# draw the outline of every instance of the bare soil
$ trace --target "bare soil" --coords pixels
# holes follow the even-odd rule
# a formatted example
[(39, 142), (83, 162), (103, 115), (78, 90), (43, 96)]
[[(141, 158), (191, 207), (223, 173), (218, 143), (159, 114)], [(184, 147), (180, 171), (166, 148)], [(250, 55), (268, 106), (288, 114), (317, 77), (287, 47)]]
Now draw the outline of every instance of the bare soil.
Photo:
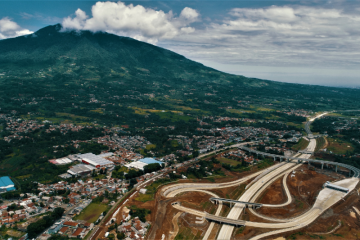
[[(280, 208), (269, 208), (263, 207), (258, 210), (258, 212), (264, 215), (269, 216), (276, 218), (288, 218), (297, 216), (308, 210), (314, 203), (319, 192), (322, 188), (322, 185), (327, 181), (331, 181), (335, 179), (331, 177), (310, 169), (309, 170), (306, 164), (297, 169), (294, 175), (290, 174), (287, 179), (287, 183), (290, 193), (293, 198), (292, 203), (284, 207)], [(261, 200), (262, 203), (266, 203), (277, 204), (285, 202), (287, 198), (283, 192), (282, 179), (278, 179), (274, 184), (272, 184)]]
[[(164, 233), (166, 237), (166, 239), (171, 236), (170, 232), (174, 231), (174, 227), (172, 223), (172, 219), (179, 211), (172, 207), (171, 203), (176, 202), (180, 202), (184, 206), (203, 211), (205, 207), (208, 212), (215, 211), (216, 206), (209, 202), (209, 197), (211, 197), (207, 194), (199, 192), (190, 192), (182, 194), (170, 199), (166, 199), (161, 197), (159, 193), (156, 194), (157, 203), (152, 216), (152, 226), (149, 234), (147, 239), (156, 240), (161, 238)], [(204, 224), (196, 224), (195, 221), (197, 221), (196, 216), (189, 214), (184, 213), (180, 216), (178, 220), (179, 228), (179, 234), (184, 231), (184, 227), (195, 231), (195, 234), (198, 234), (199, 228), (206, 230), (209, 224), (206, 220)]]
[(257, 202), (265, 204), (280, 204), (285, 202), (286, 200), (287, 202), (287, 197), (282, 183), (283, 179), (283, 177), (281, 177), (272, 184), (257, 201)]

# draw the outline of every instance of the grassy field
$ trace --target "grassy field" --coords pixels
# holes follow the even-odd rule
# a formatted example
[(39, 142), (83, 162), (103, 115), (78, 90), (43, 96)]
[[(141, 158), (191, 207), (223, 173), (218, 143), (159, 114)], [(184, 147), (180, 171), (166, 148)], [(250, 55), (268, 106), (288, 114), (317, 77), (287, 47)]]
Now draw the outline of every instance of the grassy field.
[(231, 164), (229, 165), (235, 166), (239, 164), (241, 164), (241, 162), (226, 158), (219, 158), (218, 160), (222, 163)]
[(299, 142), (291, 148), (293, 149), (291, 150), (300, 151), (298, 150), (303, 150), (308, 146), (309, 142), (310, 141), (308, 141), (303, 138), (301, 138)]
[(138, 197), (137, 196), (135, 200), (138, 201), (145, 202), (149, 201), (154, 200), (154, 195), (152, 194), (142, 194), (140, 193)]
[(82, 119), (89, 119), (88, 117), (76, 115), (74, 114), (59, 112), (54, 113), (57, 115), (55, 116), (62, 117), (67, 117), (73, 119), (71, 120), (76, 120), (77, 118)]
[(246, 184), (242, 184), (236, 188), (231, 194), (231, 198), (234, 199), (238, 199), (242, 194), (245, 190)]
[(181, 228), (180, 226), (179, 232), (176, 236), (174, 240), (188, 240), (201, 239), (201, 235), (200, 237), (201, 232), (197, 233), (197, 236), (199, 233), (199, 236), (198, 237), (193, 234), (191, 228), (186, 227), (182, 226)]
[(154, 144), (148, 144), (147, 146), (146, 144), (146, 149), (149, 150), (156, 148), (156, 145)]
[(348, 152), (352, 152), (354, 149), (353, 145), (351, 143), (344, 141), (340, 139), (328, 138), (328, 140), (329, 146), (327, 147), (328, 151), (330, 151), (335, 154), (345, 154)]
[(324, 137), (319, 137), (321, 138), (317, 138), (316, 141), (316, 148), (315, 150), (316, 152), (324, 148), (326, 142)]
[(172, 148), (173, 147), (177, 147), (179, 144), (177, 140), (172, 140), (171, 143)]
[(146, 187), (147, 191), (146, 194), (139, 194), (139, 195), (135, 200), (139, 201), (144, 202), (150, 201), (154, 199), (154, 196), (159, 186), (171, 182), (171, 180), (167, 179), (161, 179), (154, 182), (148, 186)]
[(74, 220), (85, 220), (86, 222), (93, 223), (97, 220), (101, 213), (105, 211), (106, 210), (108, 206), (104, 204), (102, 204), (90, 203), (80, 214), (74, 217)]
[(169, 119), (173, 122), (174, 122), (182, 120), (186, 122), (187, 122), (191, 119), (193, 118), (188, 116), (176, 114), (172, 112), (157, 112), (156, 114), (160, 116), (161, 119)]
[(6, 234), (13, 237), (18, 238), (19, 238), (25, 234), (24, 232), (19, 231), (11, 229), (7, 231), (6, 230)]
[(298, 124), (291, 122), (287, 122), (286, 125), (291, 126), (297, 127), (299, 129), (303, 129), (303, 124)]

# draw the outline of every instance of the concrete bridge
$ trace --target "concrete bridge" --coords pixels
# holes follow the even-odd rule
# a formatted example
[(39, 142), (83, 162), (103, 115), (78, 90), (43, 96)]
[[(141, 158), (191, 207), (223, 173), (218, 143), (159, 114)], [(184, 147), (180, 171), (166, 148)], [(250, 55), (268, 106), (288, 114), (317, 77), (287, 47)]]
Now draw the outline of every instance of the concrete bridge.
[(246, 226), (245, 225), (246, 222), (241, 220), (227, 218), (227, 217), (216, 216), (211, 214), (206, 214), (205, 217), (208, 221), (211, 221), (216, 222), (221, 224), (225, 224), (232, 225), (236, 227)]
[(254, 203), (241, 201), (229, 199), (219, 198), (215, 198), (213, 197), (209, 199), (213, 202), (229, 202), (229, 203), (234, 205), (238, 203), (241, 204), (245, 205), (246, 208), (250, 208), (250, 207), (254, 209), (257, 209), (263, 206), (263, 204), (258, 203)]
[(298, 153), (307, 154), (311, 154), (311, 155), (315, 152), (303, 150), (299, 150), (301, 151), (298, 151)]
[(351, 173), (353, 173), (353, 177), (359, 178), (360, 176), (360, 170), (353, 166), (341, 163), (312, 159), (301, 158), (293, 157), (286, 157), (282, 155), (279, 155), (262, 152), (243, 146), (238, 146), (239, 149), (260, 155), (269, 157), (273, 158), (275, 160), (274, 161), (279, 158), (280, 162), (285, 161), (289, 162), (293, 160), (297, 161), (298, 163), (302, 163), (306, 162), (310, 165), (312, 163), (322, 164), (321, 165), (321, 169), (323, 169), (324, 165), (330, 166), (329, 165), (335, 166), (335, 171), (337, 172), (339, 167), (341, 167), (345, 168), (349, 170), (349, 174), (351, 177)]

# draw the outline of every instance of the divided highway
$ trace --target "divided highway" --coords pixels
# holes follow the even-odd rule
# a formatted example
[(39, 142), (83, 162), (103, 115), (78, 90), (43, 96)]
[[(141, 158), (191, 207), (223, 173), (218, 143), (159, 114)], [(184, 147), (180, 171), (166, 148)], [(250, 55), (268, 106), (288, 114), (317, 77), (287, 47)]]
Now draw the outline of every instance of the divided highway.
[[(275, 181), (283, 176), (283, 183), (288, 200), (285, 203), (276, 205), (263, 204), (263, 207), (281, 207), (291, 203), (292, 199), (286, 183), (287, 176), (304, 162), (314, 162), (322, 164), (331, 164), (343, 167), (347, 168), (354, 172), (354, 177), (334, 183), (335, 184), (348, 188), (350, 193), (359, 182), (360, 170), (349, 165), (318, 160), (309, 159), (316, 148), (316, 140), (313, 136), (310, 130), (310, 123), (316, 119), (323, 116), (328, 113), (324, 113), (310, 120), (304, 125), (310, 141), (308, 146), (302, 155), (298, 154), (290, 158), (279, 155), (270, 154), (261, 152), (245, 147), (245, 143), (231, 146), (255, 153), (275, 158), (288, 159), (284, 162), (250, 175), (241, 179), (226, 183), (190, 183), (170, 185), (163, 188), (162, 193), (165, 197), (169, 198), (173, 197), (182, 192), (207, 190), (211, 189), (224, 188), (240, 185), (252, 178), (256, 178), (247, 186), (246, 190), (238, 200), (244, 202), (255, 202), (264, 191)], [(245, 204), (239, 203), (234, 204), (227, 216), (223, 217), (219, 216), (219, 208), (215, 215), (210, 214), (181, 206), (178, 202), (172, 206), (185, 212), (199, 216), (204, 217), (212, 222), (203, 239), (206, 240), (209, 236), (213, 227), (213, 222), (224, 223), (221, 228), (217, 238), (219, 240), (230, 240), (235, 226), (241, 226), (243, 225), (262, 228), (278, 228), (278, 230), (258, 235), (251, 239), (255, 240), (275, 234), (301, 228), (311, 223), (330, 207), (348, 194), (330, 189), (326, 188), (321, 190), (313, 207), (307, 212), (297, 217), (289, 219), (277, 219), (263, 216), (250, 209), (252, 213), (260, 217), (278, 223), (266, 223), (238, 220), (245, 207)], [(211, 196), (210, 192), (206, 191)]]

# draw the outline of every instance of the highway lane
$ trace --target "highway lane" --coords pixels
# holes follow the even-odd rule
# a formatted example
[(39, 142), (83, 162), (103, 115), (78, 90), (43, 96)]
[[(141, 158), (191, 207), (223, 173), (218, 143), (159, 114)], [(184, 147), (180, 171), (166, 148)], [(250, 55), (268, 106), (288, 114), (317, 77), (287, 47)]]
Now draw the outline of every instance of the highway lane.
[(287, 231), (294, 228), (301, 228), (311, 223), (329, 208), (345, 197), (353, 190), (359, 182), (359, 178), (351, 178), (335, 182), (336, 185), (348, 188), (350, 190), (349, 193), (345, 193), (327, 188), (321, 190), (314, 205), (310, 210), (303, 214), (297, 217), (289, 219), (287, 222), (277, 223), (271, 223), (253, 222), (235, 219), (230, 219), (227, 217), (223, 217), (217, 216), (204, 212), (181, 206), (179, 203), (175, 207), (180, 210), (186, 212), (202, 217), (216, 221), (224, 222), (228, 222), (234, 224), (242, 225), (260, 228), (265, 228), (282, 229)]
[[(249, 240), (258, 240), (272, 235), (290, 231), (296, 230), (308, 225), (311, 223), (324, 212), (339, 201), (345, 198), (347, 194), (337, 191), (331, 189), (325, 188), (320, 192), (314, 205), (310, 211), (308, 211), (304, 219), (304, 214), (302, 219), (300, 217), (291, 219), (291, 222), (300, 222), (300, 224), (292, 226), (284, 225), (285, 229), (273, 231), (258, 235)], [(346, 179), (339, 181), (334, 184), (344, 187), (349, 188), (349, 193), (354, 190), (356, 186), (359, 182), (359, 178), (349, 178), (351, 179)]]
[(170, 185), (163, 188), (163, 195), (168, 198), (170, 198), (174, 197), (178, 194), (183, 192), (187, 192), (199, 189), (213, 189), (226, 188), (230, 187), (237, 186), (260, 174), (266, 170), (263, 170), (249, 175), (237, 180), (231, 182), (223, 183), (187, 183)]
[[(270, 182), (272, 178), (276, 178), (277, 175), (284, 171), (288, 168), (295, 165), (292, 163), (288, 163), (284, 165), (266, 175), (261, 178), (248, 189), (238, 200), (241, 201), (249, 202), (252, 198), (262, 187)], [(227, 225), (222, 225), (219, 233), (217, 239), (220, 240), (231, 239), (232, 234), (235, 226)], [(227, 218), (234, 219), (238, 219), (243, 211), (245, 205), (236, 204), (230, 211)], [(313, 152), (316, 147), (316, 140), (310, 137), (310, 141), (308, 145), (307, 150)], [(311, 119), (306, 123), (306, 126), (308, 134), (312, 134), (309, 127), (310, 123), (317, 118), (321, 117), (328, 113), (324, 113)], [(310, 158), (311, 154), (304, 154), (300, 156), (307, 159)]]
[[(297, 164), (295, 163), (290, 162), (281, 166), (263, 177), (256, 182), (249, 188), (246, 191), (238, 200), (241, 201), (245, 202), (249, 202), (252, 197), (254, 196), (259, 189), (273, 178), (277, 178), (277, 176), (286, 170), (295, 166)], [(230, 225), (222, 225), (222, 226), (218, 235), (217, 239), (222, 240), (227, 239), (231, 239), (232, 233), (234, 229), (234, 226)], [(227, 218), (236, 220), (239, 219), (239, 218), (245, 207), (245, 205), (243, 204), (235, 204), (233, 208), (232, 207), (227, 217)]]
[[(290, 172), (300, 166), (295, 163), (289, 162), (272, 172), (266, 175), (255, 183), (239, 198), (239, 202), (240, 201), (252, 202), (251, 201), (254, 195), (259, 196), (262, 191), (272, 183), (280, 176), (286, 173), (288, 171)], [(232, 233), (234, 229), (234, 226), (228, 225), (222, 225), (217, 239), (220, 240), (227, 239), (231, 239)], [(245, 206), (243, 205), (235, 205), (228, 214), (227, 218), (234, 219), (238, 219), (243, 211)], [(300, 156), (304, 158), (308, 158), (312, 155), (308, 154), (304, 154)], [(309, 146), (311, 150), (314, 146)], [(288, 170), (284, 173), (280, 174), (286, 170)], [(257, 194), (258, 190), (260, 193)], [(315, 143), (316, 146), (316, 140)]]
[[(330, 197), (329, 201), (329, 196), (345, 194), (340, 192), (328, 189), (323, 189), (320, 193), (317, 200), (324, 200), (324, 192), (332, 191), (336, 193), (328, 194), (327, 200), (319, 205), (315, 204), (311, 210), (298, 217), (290, 219), (280, 223), (268, 223), (246, 222), (247, 226), (267, 228), (284, 228), (277, 231), (288, 231), (294, 228), (301, 228), (311, 223), (323, 212), (337, 202), (341, 198), (337, 197)], [(260, 193), (264, 190), (274, 181), (280, 176), (289, 174), (294, 169), (300, 166), (290, 162), (283, 164), (279, 164), (276, 169), (271, 169), (271, 171), (262, 171), (258, 176), (258, 181), (253, 184), (239, 199), (239, 201), (250, 202), (248, 201), (256, 200)], [(244, 204), (235, 204), (226, 218), (213, 215), (190, 209), (177, 205), (177, 209), (200, 216), (207, 216), (208, 219), (219, 220), (219, 222), (226, 221), (240, 225), (246, 221), (238, 220), (244, 208)], [(190, 191), (195, 188), (201, 188), (205, 186), (196, 185), (181, 186), (182, 189), (168, 189), (166, 196), (174, 196), (182, 191)], [(230, 225), (223, 225), (217, 239), (230, 239), (233, 231), (234, 227)], [(316, 139), (310, 138), (310, 142), (305, 151), (312, 152), (316, 149)], [(225, 183), (224, 186), (217, 185), (211, 186), (206, 186), (211, 189), (213, 187), (219, 188), (228, 186)], [(305, 159), (310, 158), (311, 154), (304, 154), (299, 157)], [(291, 197), (289, 192), (287, 192), (288, 200), (285, 204), (291, 203)], [(325, 113), (309, 120), (310, 123), (317, 118), (327, 114)], [(352, 182), (356, 185), (360, 179), (352, 178)], [(284, 186), (286, 191), (287, 187), (286, 182), (286, 177)], [(266, 237), (275, 233), (267, 233)], [(241, 146), (245, 144), (237, 144)], [(310, 124), (306, 125), (309, 127)], [(311, 133), (310, 128), (309, 131)]]
[[(203, 240), (207, 240), (209, 237), (215, 224), (215, 222), (211, 222), (207, 230), (204, 235)], [(218, 206), (216, 213), (215, 211), (215, 216), (219, 216), (221, 212), (223, 205), (223, 204), (220, 200)], [(214, 197), (220, 198), (219, 197), (219, 196), (214, 193), (208, 191), (200, 190), (196, 190), (194, 191), (202, 192), (206, 193)]]
[[(282, 163), (276, 165), (279, 165), (275, 167), (273, 166), (268, 169), (263, 170), (232, 182), (216, 184), (217, 183), (206, 183), (202, 184), (196, 183), (192, 183), (178, 184), (167, 186), (163, 189), (163, 195), (169, 198), (173, 197), (180, 193), (202, 189), (209, 189), (224, 188), (233, 186), (237, 186), (244, 182), (245, 182), (252, 178), (265, 172), (268, 173), (272, 173), (266, 177), (266, 181), (274, 182), (272, 179), (276, 180), (275, 176), (282, 176), (278, 174), (282, 172), (287, 169), (288, 169), (287, 173), (300, 166), (295, 163)], [(259, 188), (258, 185), (262, 183), (258, 181), (253, 188)], [(195, 211), (196, 212), (188, 212), (193, 214), (200, 213)], [(203, 216), (203, 212), (202, 214), (196, 214), (199, 216)], [(211, 230), (206, 232), (210, 234)], [(206, 239), (208, 238), (203, 238)]]
[[(279, 176), (279, 177), (283, 176), (283, 181), (282, 181), (285, 192), (287, 199), (287, 201), (281, 204), (263, 204), (263, 207), (267, 207), (274, 208), (283, 207), (290, 204), (292, 202), (292, 198), (289, 190), (287, 184), (287, 179), (288, 175), (302, 165), (299, 164), (294, 167), (288, 170)], [(260, 196), (271, 184), (279, 178), (274, 178), (266, 184), (251, 198), (250, 202), (256, 202), (256, 201)]]

